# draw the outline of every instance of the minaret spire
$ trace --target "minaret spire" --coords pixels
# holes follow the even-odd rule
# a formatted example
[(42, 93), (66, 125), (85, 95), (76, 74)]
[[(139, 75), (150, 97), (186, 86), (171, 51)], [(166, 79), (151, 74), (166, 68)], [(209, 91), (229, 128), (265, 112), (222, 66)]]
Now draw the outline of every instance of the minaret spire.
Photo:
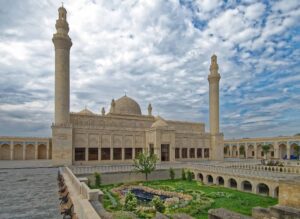
[(211, 136), (210, 140), (211, 150), (210, 155), (210, 159), (215, 160), (224, 160), (223, 149), (224, 148), (223, 143), (224, 137), (222, 133), (220, 133), (219, 128), (219, 82), (221, 77), (220, 76), (219, 71), (218, 73), (219, 67), (217, 61), (217, 57), (216, 55), (212, 55), (211, 60), (210, 70), (210, 74), (208, 75), (209, 87), (209, 114), (210, 132), (210, 136)]
[(67, 12), (63, 5), (58, 9), (58, 18), (56, 21), (56, 33), (54, 33), (52, 39), (55, 49), (55, 124), (69, 124), (70, 102), (70, 74), (69, 70), (70, 62), (70, 49), (72, 45), (72, 41), (68, 34), (69, 30), (69, 26), (67, 20)]

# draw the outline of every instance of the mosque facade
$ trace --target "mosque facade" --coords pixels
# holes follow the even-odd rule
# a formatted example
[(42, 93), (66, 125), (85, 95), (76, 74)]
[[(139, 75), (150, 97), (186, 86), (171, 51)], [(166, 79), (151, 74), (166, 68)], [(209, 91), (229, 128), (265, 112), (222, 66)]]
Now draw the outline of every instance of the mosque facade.
[(100, 114), (95, 113), (87, 109), (77, 112), (70, 113), (70, 50), (72, 45), (72, 41), (68, 34), (69, 30), (69, 26), (67, 20), (67, 10), (61, 6), (58, 11), (58, 18), (56, 22), (56, 28), (57, 32), (53, 35), (53, 40), (55, 51), (55, 119), (52, 125), (52, 160), (55, 165), (114, 163), (130, 163), (140, 152), (154, 153), (158, 158), (159, 162), (170, 162), (178, 160), (197, 160), (201, 159), (218, 160), (223, 160), (223, 134), (219, 132), (219, 83), (220, 77), (218, 70), (217, 58), (214, 54), (211, 59), (210, 73), (208, 77), (210, 92), (209, 90), (210, 106), (210, 132), (205, 132), (205, 123), (177, 121), (168, 120), (161, 117), (152, 115), (152, 107), (149, 103), (147, 115), (143, 115), (139, 104), (133, 99), (126, 95), (116, 100), (112, 99), (110, 109), (107, 113), (103, 108)]

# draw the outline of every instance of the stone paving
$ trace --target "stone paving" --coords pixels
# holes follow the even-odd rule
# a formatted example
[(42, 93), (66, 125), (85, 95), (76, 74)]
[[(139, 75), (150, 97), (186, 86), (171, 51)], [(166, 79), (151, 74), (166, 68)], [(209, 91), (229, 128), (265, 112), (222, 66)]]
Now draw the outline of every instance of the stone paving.
[(56, 178), (58, 169), (56, 168), (38, 168), (8, 169), (0, 166), (0, 219), (56, 219), (61, 218), (59, 210), (59, 203), (57, 191), (58, 190)]

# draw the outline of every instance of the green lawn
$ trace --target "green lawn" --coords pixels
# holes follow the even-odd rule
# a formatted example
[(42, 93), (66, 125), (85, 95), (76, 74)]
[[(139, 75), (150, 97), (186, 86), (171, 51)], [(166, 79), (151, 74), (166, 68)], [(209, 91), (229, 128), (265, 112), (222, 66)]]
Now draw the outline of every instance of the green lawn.
[[(186, 213), (198, 219), (206, 219), (208, 210), (212, 208), (224, 208), (247, 215), (251, 215), (252, 208), (258, 206), (262, 207), (266, 207), (271, 206), (277, 204), (277, 199), (257, 195), (249, 193), (242, 192), (235, 190), (221, 187), (217, 186), (211, 186), (203, 185), (199, 182), (195, 181), (190, 182), (181, 180), (161, 180), (155, 181), (143, 182), (143, 185), (158, 189), (180, 192), (186, 193), (192, 195), (194, 198), (190, 203), (184, 206), (176, 206), (173, 208), (167, 210), (166, 214), (181, 213)], [(99, 188), (105, 191), (104, 200), (104, 207), (109, 210), (112, 211), (120, 210), (122, 207), (118, 201), (118, 198), (109, 193), (110, 189), (118, 185), (109, 185), (107, 186), (102, 186)], [(114, 202), (113, 204), (110, 202)]]

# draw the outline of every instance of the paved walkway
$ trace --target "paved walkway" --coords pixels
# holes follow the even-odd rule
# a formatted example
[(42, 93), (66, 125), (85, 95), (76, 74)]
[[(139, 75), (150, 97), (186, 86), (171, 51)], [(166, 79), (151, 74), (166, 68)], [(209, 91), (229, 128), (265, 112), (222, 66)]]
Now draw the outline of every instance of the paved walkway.
[(59, 203), (57, 191), (58, 189), (56, 180), (58, 168), (44, 168), (4, 169), (0, 165), (0, 219), (57, 219), (61, 218), (59, 211)]

